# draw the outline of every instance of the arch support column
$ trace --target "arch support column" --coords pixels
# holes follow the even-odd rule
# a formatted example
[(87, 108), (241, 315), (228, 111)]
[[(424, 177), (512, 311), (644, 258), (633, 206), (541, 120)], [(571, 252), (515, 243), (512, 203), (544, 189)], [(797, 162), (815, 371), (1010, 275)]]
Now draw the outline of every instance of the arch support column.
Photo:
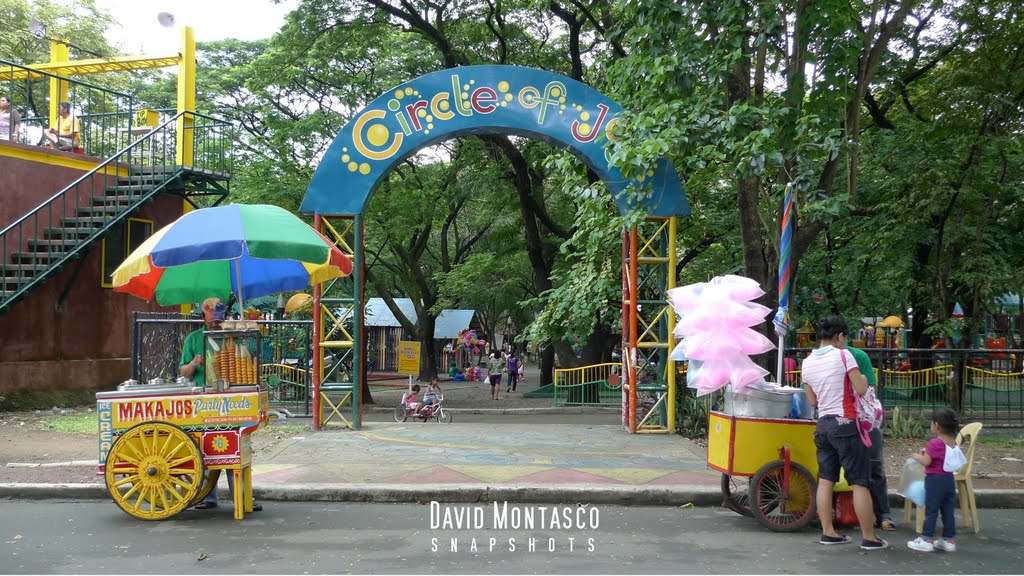
[(313, 428), (319, 429), (336, 415), (350, 428), (359, 430), (362, 423), (362, 390), (366, 375), (363, 353), (364, 329), (363, 324), (364, 302), (364, 256), (363, 215), (328, 216), (316, 214), (314, 218), (314, 227), (353, 261), (353, 272), (350, 277), (334, 279), (324, 287), (318, 284), (314, 289), (313, 328), (314, 353), (313, 358)]
[(622, 262), (623, 293), (622, 306), (623, 328), (622, 357), (623, 369), (622, 403), (624, 428), (631, 433), (669, 433), (675, 431), (677, 390), (676, 363), (668, 358), (674, 346), (675, 313), (667, 302), (667, 290), (676, 286), (676, 247), (677, 217), (653, 217), (623, 235)]

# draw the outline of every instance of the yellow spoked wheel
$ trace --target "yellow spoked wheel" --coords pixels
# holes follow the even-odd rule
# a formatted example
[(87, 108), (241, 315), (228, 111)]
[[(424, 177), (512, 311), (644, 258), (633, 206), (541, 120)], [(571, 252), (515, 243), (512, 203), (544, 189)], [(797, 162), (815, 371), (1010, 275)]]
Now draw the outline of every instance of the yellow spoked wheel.
[(221, 469), (206, 469), (203, 474), (201, 486), (196, 495), (188, 505), (188, 507), (194, 506), (205, 499), (210, 493), (219, 480)]
[(105, 482), (110, 494), (119, 507), (132, 516), (146, 520), (159, 520), (171, 517), (188, 507), (200, 490), (204, 472), (202, 456), (194, 439), (177, 426), (159, 422), (149, 422), (134, 426), (119, 437), (108, 454), (105, 469)]

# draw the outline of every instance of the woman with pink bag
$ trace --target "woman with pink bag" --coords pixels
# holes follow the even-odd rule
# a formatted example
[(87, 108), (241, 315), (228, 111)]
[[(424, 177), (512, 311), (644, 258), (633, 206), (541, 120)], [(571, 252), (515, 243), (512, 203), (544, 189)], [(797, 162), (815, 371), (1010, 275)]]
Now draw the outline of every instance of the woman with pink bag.
[(856, 360), (846, 348), (848, 328), (844, 320), (837, 316), (828, 316), (820, 321), (818, 335), (819, 347), (802, 362), (802, 377), (808, 400), (818, 411), (815, 441), (819, 469), (816, 499), (818, 515), (822, 525), (822, 535), (819, 542), (824, 545), (844, 544), (850, 542), (850, 538), (835, 531), (832, 519), (832, 499), (834, 486), (839, 478), (840, 467), (844, 469), (847, 482), (853, 489), (854, 505), (863, 537), (860, 548), (868, 551), (885, 549), (889, 543), (875, 536), (870, 488), (870, 470), (869, 439), (863, 441), (858, 420), (858, 399), (869, 391), (866, 378), (860, 371)]

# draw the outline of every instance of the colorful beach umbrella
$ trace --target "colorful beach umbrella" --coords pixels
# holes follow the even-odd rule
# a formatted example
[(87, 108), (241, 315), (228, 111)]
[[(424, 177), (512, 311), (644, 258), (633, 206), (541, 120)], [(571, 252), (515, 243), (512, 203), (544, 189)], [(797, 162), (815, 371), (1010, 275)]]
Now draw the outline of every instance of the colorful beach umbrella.
[(299, 293), (290, 297), (285, 306), (284, 311), (287, 314), (297, 311), (310, 304), (313, 302), (313, 298), (309, 294), (303, 293)]
[(299, 290), (335, 278), (352, 274), (352, 262), (324, 237), (289, 211), (276, 206), (231, 204), (227, 206), (199, 209), (185, 215), (157, 232), (136, 249), (113, 273), (114, 290), (135, 295), (148, 301), (154, 298), (162, 305), (193, 303), (214, 296), (226, 300), (233, 292), (239, 301), (287, 290)]
[(793, 186), (791, 182), (786, 188), (783, 203), (780, 231), (779, 263), (778, 272), (778, 290), (779, 306), (773, 321), (779, 333), (784, 335), (789, 329), (789, 304), (791, 280), (790, 269), (791, 250), (793, 227)]
[(781, 384), (783, 374), (785, 337), (789, 328), (789, 303), (791, 283), (791, 268), (790, 264), (794, 211), (793, 183), (789, 183), (786, 188), (783, 201), (780, 231), (778, 280), (778, 293), (779, 303), (777, 312), (773, 320), (779, 338), (777, 370), (777, 382)]

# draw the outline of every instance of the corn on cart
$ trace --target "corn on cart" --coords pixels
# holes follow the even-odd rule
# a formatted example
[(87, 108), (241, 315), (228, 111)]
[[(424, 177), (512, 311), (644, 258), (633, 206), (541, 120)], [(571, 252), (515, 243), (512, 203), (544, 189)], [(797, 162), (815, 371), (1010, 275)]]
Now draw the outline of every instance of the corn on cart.
[(99, 471), (113, 500), (126, 513), (143, 520), (159, 520), (169, 518), (194, 505), (207, 496), (224, 470), (234, 477), (234, 517), (239, 520), (253, 508), (251, 472), (252, 460), (251, 433), (266, 424), (269, 399), (267, 387), (259, 378), (260, 333), (257, 329), (204, 332), (206, 387), (181, 378), (174, 382), (154, 381), (148, 383), (126, 382), (115, 390), (96, 394), (99, 423)]
[(797, 531), (807, 525), (816, 515), (815, 491), (818, 466), (814, 441), (815, 420), (806, 419), (745, 416), (711, 410), (709, 417), (708, 466), (722, 473), (721, 485), (725, 506), (745, 516), (752, 516), (769, 529), (776, 531)]

